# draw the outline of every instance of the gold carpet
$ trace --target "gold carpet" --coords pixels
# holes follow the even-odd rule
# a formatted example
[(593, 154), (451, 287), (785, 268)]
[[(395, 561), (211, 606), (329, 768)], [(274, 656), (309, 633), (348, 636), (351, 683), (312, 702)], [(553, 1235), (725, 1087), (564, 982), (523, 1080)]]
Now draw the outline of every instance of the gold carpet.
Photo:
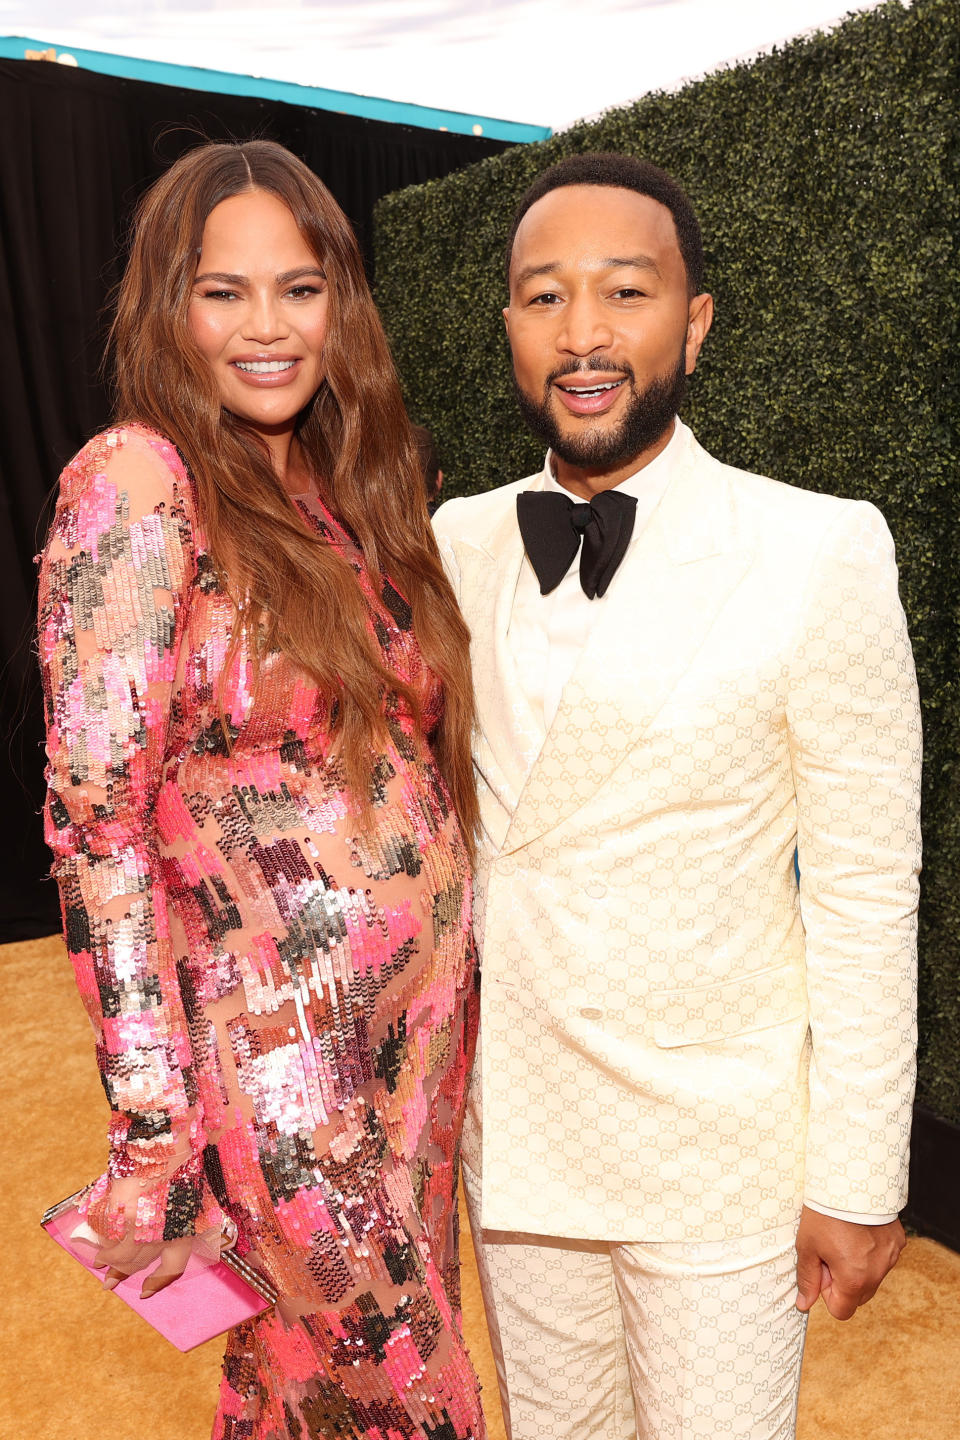
[[(216, 1398), (221, 1344), (214, 1341), (184, 1357), (71, 1261), (38, 1229), (39, 1214), (102, 1168), (105, 1107), (94, 1064), (91, 1036), (59, 938), (0, 946), (5, 1002), (0, 1071), (8, 1115), (5, 1198), (0, 1241), (8, 1266), (4, 1308), (9, 1336), (0, 1425), (2, 1440), (208, 1440)], [(960, 1257), (926, 1239), (915, 1239), (875, 1300), (845, 1325), (837, 1324), (819, 1304), (812, 1317), (801, 1390), (799, 1440), (957, 1440), (960, 1435)], [(504, 1440), (473, 1257), (464, 1220), (464, 1314), (467, 1339), (483, 1381), (490, 1440)]]

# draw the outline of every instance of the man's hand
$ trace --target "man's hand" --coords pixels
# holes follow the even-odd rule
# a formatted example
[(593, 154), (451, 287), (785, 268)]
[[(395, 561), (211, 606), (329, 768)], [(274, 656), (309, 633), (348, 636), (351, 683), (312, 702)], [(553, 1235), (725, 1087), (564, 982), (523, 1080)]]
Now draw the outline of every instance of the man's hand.
[(885, 1276), (895, 1265), (906, 1243), (904, 1232), (899, 1220), (874, 1226), (839, 1220), (804, 1207), (797, 1235), (797, 1280), (799, 1292), (797, 1309), (808, 1312), (820, 1295), (831, 1315), (840, 1320), (849, 1319), (859, 1306), (871, 1299)]

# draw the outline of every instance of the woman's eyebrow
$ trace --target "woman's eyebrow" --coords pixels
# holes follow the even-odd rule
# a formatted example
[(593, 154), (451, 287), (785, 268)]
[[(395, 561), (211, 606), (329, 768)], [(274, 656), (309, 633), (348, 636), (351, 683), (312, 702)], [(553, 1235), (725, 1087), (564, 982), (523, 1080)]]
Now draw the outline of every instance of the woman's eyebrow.
[[(238, 274), (222, 272), (205, 272), (195, 277), (194, 283), (214, 281), (225, 284), (236, 285), (248, 284), (248, 277)], [(325, 279), (325, 273), (320, 267), (300, 267), (275, 276), (277, 283), (283, 284), (288, 283), (292, 280), (310, 275)]]
[(199, 283), (209, 281), (216, 281), (221, 283), (237, 285), (245, 283), (247, 277), (237, 274), (232, 274), (221, 272), (206, 272), (195, 277), (194, 283)]
[(319, 267), (302, 267), (280, 274), (276, 277), (278, 283), (288, 283), (292, 280), (306, 276), (315, 276), (326, 280), (325, 271)]

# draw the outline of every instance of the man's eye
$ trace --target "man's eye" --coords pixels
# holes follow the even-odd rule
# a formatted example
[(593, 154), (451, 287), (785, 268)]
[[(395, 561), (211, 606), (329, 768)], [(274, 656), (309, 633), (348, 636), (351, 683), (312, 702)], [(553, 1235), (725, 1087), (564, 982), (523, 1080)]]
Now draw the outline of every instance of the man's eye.
[(533, 305), (538, 305), (545, 306), (559, 303), (559, 297), (552, 292), (544, 292), (544, 293), (533, 296), (529, 303)]
[(643, 298), (646, 293), (635, 287), (620, 287), (614, 293), (614, 298), (622, 298), (626, 299), (639, 298)]

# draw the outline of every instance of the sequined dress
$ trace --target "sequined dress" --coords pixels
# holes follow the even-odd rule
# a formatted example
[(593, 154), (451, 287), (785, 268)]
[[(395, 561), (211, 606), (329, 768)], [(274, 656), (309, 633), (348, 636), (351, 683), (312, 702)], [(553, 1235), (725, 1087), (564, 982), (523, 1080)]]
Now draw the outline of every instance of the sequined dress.
[[(97, 1039), (98, 1058), (111, 1110), (109, 1174), (152, 1177), (174, 1174), (169, 1184), (148, 1183), (136, 1225), (144, 1238), (200, 1232), (228, 1212), (239, 1228), (239, 1248), (264, 1270), (282, 1294), (277, 1309), (229, 1333), (214, 1440), (360, 1440), (478, 1440), (484, 1433), (477, 1385), (460, 1330), (455, 1189), (459, 1132), (477, 1022), (467, 856), (439, 771), (411, 742), (412, 722), (394, 695), (387, 702), (391, 743), (371, 764), (372, 821), (363, 833), (348, 811), (342, 773), (331, 752), (327, 711), (313, 684), (280, 653), (263, 655), (256, 687), (243, 645), (225, 671), (233, 610), (206, 551), (188, 475), (174, 447), (153, 432), (129, 426), (96, 437), (64, 471), (56, 517), (41, 568), (39, 641), (47, 704), (49, 793), (45, 825), (61, 890), (68, 947)], [(421, 695), (428, 736), (441, 714), (441, 689), (421, 660), (406, 602), (387, 579), (374, 586), (351, 539), (317, 499), (294, 501), (320, 542), (338, 547), (356, 572), (386, 664)], [(88, 1201), (93, 1216), (107, 1184), (103, 1178)], [(232, 740), (228, 749), (219, 717), (221, 702)]]

